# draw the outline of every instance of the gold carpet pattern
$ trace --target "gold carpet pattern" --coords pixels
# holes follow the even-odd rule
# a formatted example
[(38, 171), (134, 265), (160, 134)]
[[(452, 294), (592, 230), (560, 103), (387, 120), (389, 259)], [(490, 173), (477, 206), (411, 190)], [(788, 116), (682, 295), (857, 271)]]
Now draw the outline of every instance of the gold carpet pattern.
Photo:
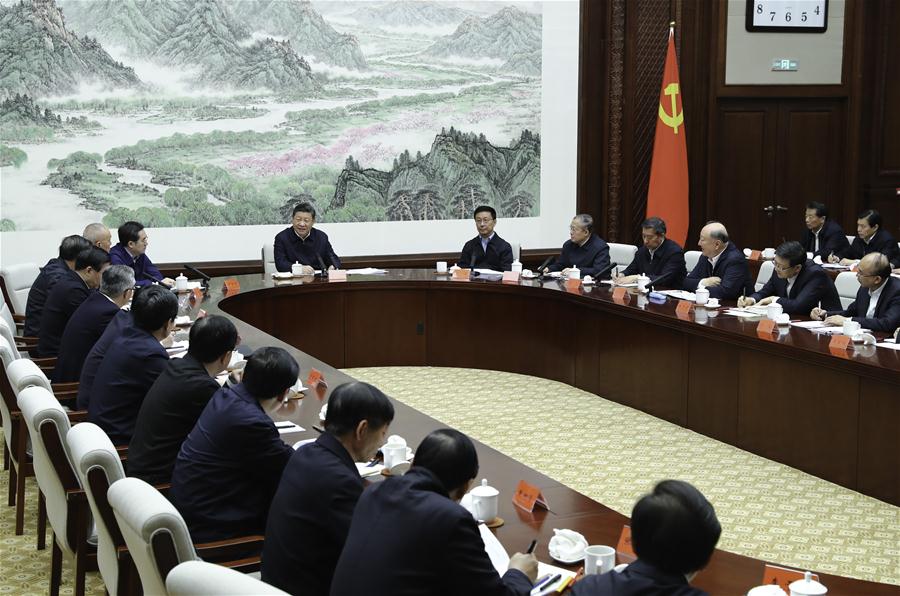
[[(667, 478), (683, 479), (697, 486), (713, 504), (723, 528), (719, 548), (788, 566), (900, 585), (900, 508), (871, 498), (562, 383), (521, 375), (488, 371), (422, 367), (348, 368), (352, 377), (372, 383), (396, 399), (459, 430), (627, 516), (636, 500), (657, 482)], [(534, 449), (534, 445), (551, 445), (552, 449)]]

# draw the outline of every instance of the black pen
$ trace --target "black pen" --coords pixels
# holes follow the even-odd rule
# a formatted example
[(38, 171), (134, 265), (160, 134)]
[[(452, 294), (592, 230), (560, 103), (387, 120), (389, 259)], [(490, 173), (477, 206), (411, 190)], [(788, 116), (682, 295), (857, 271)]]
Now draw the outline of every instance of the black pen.
[(320, 433), (324, 433), (325, 431), (325, 429), (316, 425), (312, 425), (312, 428), (316, 431)]
[(545, 589), (557, 581), (561, 578), (561, 574), (557, 573), (551, 577), (547, 580), (534, 586), (533, 591), (537, 590), (539, 592)]
[(535, 548), (537, 543), (537, 539), (533, 539), (535, 540), (532, 540), (527, 550), (526, 549), (526, 554), (532, 554)]

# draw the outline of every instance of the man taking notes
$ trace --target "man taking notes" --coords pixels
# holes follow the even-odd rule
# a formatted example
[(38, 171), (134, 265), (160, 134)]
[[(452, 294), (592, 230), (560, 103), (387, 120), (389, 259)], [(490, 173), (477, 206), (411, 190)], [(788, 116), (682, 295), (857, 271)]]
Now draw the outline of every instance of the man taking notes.
[(700, 286), (707, 287), (710, 297), (715, 298), (733, 300), (744, 294), (751, 294), (753, 286), (748, 264), (743, 253), (730, 242), (728, 233), (723, 223), (712, 221), (701, 229), (698, 245), (702, 254), (693, 270), (685, 279), (683, 289), (693, 292)]
[(578, 214), (570, 223), (570, 239), (563, 244), (559, 259), (547, 269), (553, 271), (561, 271), (566, 275), (571, 267), (577, 267), (580, 271), (581, 278), (587, 275), (601, 279), (610, 278), (611, 266), (608, 244), (593, 232), (593, 218), (587, 214)]
[(474, 444), (467, 436), (453, 429), (439, 429), (429, 434), (418, 447), (412, 467), (406, 475), (391, 477), (366, 489), (357, 504), (347, 539), (332, 580), (331, 596), (387, 596), (420, 594), (428, 596), (474, 594), (481, 596), (529, 595), (537, 573), (537, 562), (533, 555), (517, 553), (511, 557), (508, 570), (501, 578), (486, 552), (475, 518), (458, 503), (469, 489), (478, 473), (478, 459)]
[(474, 212), (474, 217), (478, 236), (465, 243), (458, 263), (459, 267), (485, 268), (497, 271), (507, 271), (511, 270), (513, 258), (511, 245), (493, 231), (496, 224), (496, 210), (489, 206), (483, 205), (477, 207)]
[(292, 213), (291, 226), (276, 235), (274, 242), (274, 254), (276, 270), (280, 272), (291, 272), (292, 265), (296, 263), (303, 265), (303, 273), (312, 275), (315, 269), (323, 266), (328, 269), (340, 269), (341, 263), (330, 243), (327, 234), (315, 228), (316, 218), (315, 208), (309, 202), (303, 202), (295, 206)]
[(811, 260), (807, 260), (804, 248), (799, 242), (791, 241), (782, 244), (776, 250), (774, 260), (774, 273), (761, 290), (747, 297), (738, 297), (738, 307), (747, 307), (755, 304), (764, 305), (776, 302), (782, 306), (784, 312), (793, 315), (806, 315), (813, 307), (820, 306), (826, 310), (841, 310), (841, 303), (836, 288), (825, 270)]
[(832, 263), (839, 262), (844, 265), (851, 265), (854, 261), (862, 259), (865, 255), (875, 252), (884, 253), (893, 267), (900, 267), (900, 248), (892, 235), (886, 230), (882, 230), (882, 218), (878, 211), (870, 209), (860, 213), (857, 222), (857, 236), (849, 247), (839, 254), (832, 255), (829, 259)]
[(666, 223), (658, 217), (650, 217), (641, 224), (643, 245), (638, 249), (632, 262), (615, 281), (619, 284), (634, 283), (641, 274), (650, 278), (652, 285), (673, 288), (680, 288), (686, 275), (686, 268), (684, 255), (682, 247), (666, 237)]
[(884, 254), (876, 252), (865, 255), (858, 265), (857, 278), (861, 286), (854, 301), (846, 309), (827, 311), (821, 308), (814, 308), (809, 315), (813, 320), (824, 320), (825, 324), (840, 326), (848, 319), (858, 322), (863, 329), (886, 333), (893, 332), (900, 324), (900, 280), (891, 276), (890, 262)]
[(369, 462), (385, 440), (395, 411), (391, 402), (380, 390), (366, 383), (353, 382), (337, 386), (329, 397), (324, 432), (314, 443), (300, 447), (287, 464), (268, 516), (262, 560), (262, 580), (290, 593), (308, 596), (328, 596), (335, 567), (346, 540), (355, 506), (365, 486), (354, 462)]

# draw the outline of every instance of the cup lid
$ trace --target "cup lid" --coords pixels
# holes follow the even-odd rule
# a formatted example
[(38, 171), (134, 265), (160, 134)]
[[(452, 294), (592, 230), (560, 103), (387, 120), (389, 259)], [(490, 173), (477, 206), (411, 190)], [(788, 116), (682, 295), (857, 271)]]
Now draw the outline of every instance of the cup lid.
[(487, 483), (487, 479), (482, 479), (481, 484), (472, 489), (470, 492), (473, 496), (484, 497), (490, 497), (494, 496), (499, 495), (499, 491), (493, 487), (489, 486)]
[(827, 588), (822, 584), (812, 578), (812, 573), (806, 570), (804, 579), (796, 580), (789, 585), (790, 593), (799, 596), (821, 596), (827, 594)]

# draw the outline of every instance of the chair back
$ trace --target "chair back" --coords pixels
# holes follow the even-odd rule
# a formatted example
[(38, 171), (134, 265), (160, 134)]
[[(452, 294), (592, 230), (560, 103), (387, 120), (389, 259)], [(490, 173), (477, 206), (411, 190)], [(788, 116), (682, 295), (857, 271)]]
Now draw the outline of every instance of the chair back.
[(11, 365), (19, 360), (17, 351), (12, 347), (4, 336), (0, 334), (0, 365), (0, 418), (2, 418), (2, 425), (5, 443), (10, 453), (14, 453), (14, 430), (12, 422), (12, 413), (19, 411), (17, 400), (17, 392), (12, 386), (9, 380), (8, 370)]
[(686, 251), (684, 254), (685, 258), (686, 269), (689, 274), (696, 266), (699, 261), (700, 257), (702, 253), (699, 251), (694, 250), (690, 251)]
[[(168, 500), (152, 486), (137, 478), (126, 477), (113, 483), (108, 490), (108, 498), (120, 530), (140, 576), (144, 594), (166, 594), (165, 581), (170, 571), (180, 563), (197, 559), (187, 526), (180, 514)], [(212, 592), (204, 589), (205, 594)]]
[(50, 382), (46, 375), (34, 361), (26, 358), (21, 358), (11, 363), (7, 369), (7, 375), (11, 386), (16, 396), (23, 390), (28, 387), (33, 386), (41, 387), (53, 394), (53, 390)]
[(276, 268), (274, 254), (274, 248), (273, 244), (264, 244), (262, 248), (262, 261), (264, 269), (264, 273), (266, 277), (269, 277), (276, 272)]
[(40, 272), (39, 267), (33, 263), (21, 263), (23, 264), (10, 265), (0, 268), (0, 277), (2, 279), (10, 305), (11, 310), (16, 314), (20, 314), (24, 315), (29, 291)]
[(626, 268), (633, 260), (638, 246), (627, 244), (609, 243), (609, 249), (611, 262), (617, 265), (617, 271), (620, 272)]
[(170, 572), (166, 579), (166, 587), (170, 596), (194, 596), (198, 594), (215, 594), (219, 596), (235, 596), (254, 595), (263, 596), (286, 595), (287, 593), (255, 578), (224, 566), (198, 560), (181, 563)]
[(126, 546), (108, 499), (108, 489), (115, 482), (126, 477), (120, 457), (108, 436), (98, 425), (84, 421), (72, 427), (66, 438), (77, 475), (87, 495), (92, 514), (95, 521), (98, 535), (98, 567), (110, 596), (116, 596), (119, 588), (119, 567), (118, 548)]
[(848, 241), (848, 243), (852, 245), (852, 244), (857, 237), (858, 236), (852, 235), (847, 235), (846, 237)]
[(848, 271), (840, 272), (835, 280), (835, 285), (839, 295), (842, 307), (846, 309), (856, 298), (856, 294), (861, 287), (855, 273)]
[(70, 528), (67, 495), (67, 491), (80, 487), (70, 459), (66, 437), (70, 428), (70, 423), (67, 414), (52, 393), (43, 387), (28, 386), (18, 394), (18, 404), (26, 423), (32, 443), (34, 473), (40, 489), (45, 498), (47, 516), (61, 549), (72, 557), (75, 551), (75, 539), (74, 528)]
[(14, 336), (17, 326), (16, 325), (14, 317), (9, 305), (4, 301), (0, 301), (0, 321), (4, 322), (11, 331)]
[(755, 284), (755, 291), (760, 291), (764, 285), (768, 282), (774, 272), (774, 261), (763, 261), (760, 267)]
[(10, 327), (4, 318), (0, 318), (0, 337), (5, 339), (10, 347), (12, 353), (15, 357), (15, 359), (21, 358), (22, 354), (20, 353), (16, 344), (16, 338), (14, 332), (15, 326)]

